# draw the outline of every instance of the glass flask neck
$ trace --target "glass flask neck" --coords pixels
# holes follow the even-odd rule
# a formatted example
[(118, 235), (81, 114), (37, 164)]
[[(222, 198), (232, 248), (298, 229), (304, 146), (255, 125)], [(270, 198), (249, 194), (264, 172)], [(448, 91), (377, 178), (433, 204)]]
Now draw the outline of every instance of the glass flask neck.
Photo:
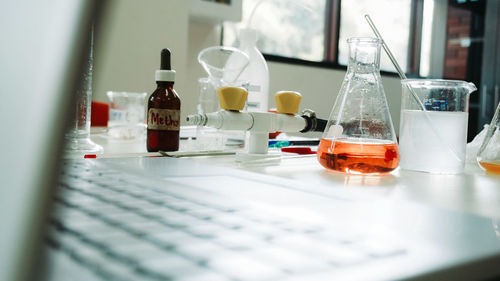
[(349, 48), (349, 53), (348, 72), (360, 72), (364, 73), (369, 72), (380, 72), (380, 50), (381, 44), (379, 39), (375, 38), (352, 38), (348, 40)]

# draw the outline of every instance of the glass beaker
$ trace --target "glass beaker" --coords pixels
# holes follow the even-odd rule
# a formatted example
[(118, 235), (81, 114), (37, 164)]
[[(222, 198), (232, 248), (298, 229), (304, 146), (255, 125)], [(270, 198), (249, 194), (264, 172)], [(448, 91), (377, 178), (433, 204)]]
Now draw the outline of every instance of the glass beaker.
[(338, 95), (319, 145), (317, 157), (320, 164), (330, 170), (348, 173), (367, 174), (382, 174), (390, 172), (398, 166), (399, 158), (399, 151), (385, 94), (380, 75), (380, 53), (381, 41), (376, 38), (351, 38), (346, 41), (349, 45), (349, 60), (347, 72)]
[(500, 103), (499, 103), (496, 110), (484, 140), (480, 148), (478, 153), (477, 160), (480, 166), (485, 170), (490, 173), (500, 174)]
[[(463, 81), (432, 79), (409, 79), (401, 81), (403, 94), (402, 99), (399, 146), (401, 154), (400, 168), (435, 173), (459, 173), (463, 171), (465, 160), (465, 154), (467, 135), (469, 96), (476, 88), (474, 84)], [(410, 87), (427, 110), (423, 112), (412, 93)]]
[(145, 99), (148, 94), (145, 93), (121, 92), (109, 91), (106, 94), (110, 101), (109, 110), (108, 133), (112, 138), (126, 140), (144, 137), (146, 129), (145, 118)]

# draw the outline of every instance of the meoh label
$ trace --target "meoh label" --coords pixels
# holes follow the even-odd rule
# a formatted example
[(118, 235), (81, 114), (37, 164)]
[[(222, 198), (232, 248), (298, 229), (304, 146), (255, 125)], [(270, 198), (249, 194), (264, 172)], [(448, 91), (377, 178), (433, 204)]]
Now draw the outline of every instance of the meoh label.
[(180, 130), (180, 110), (168, 109), (151, 108), (148, 110), (147, 127), (148, 129), (157, 130), (171, 130), (176, 131)]

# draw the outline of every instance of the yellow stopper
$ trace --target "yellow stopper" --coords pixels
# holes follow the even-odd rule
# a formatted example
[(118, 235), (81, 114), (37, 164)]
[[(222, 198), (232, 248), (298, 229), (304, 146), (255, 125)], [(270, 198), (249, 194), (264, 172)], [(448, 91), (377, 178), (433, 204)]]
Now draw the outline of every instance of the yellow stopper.
[(217, 90), (219, 102), (221, 108), (227, 110), (239, 111), (243, 109), (248, 95), (248, 93), (245, 89), (238, 87), (222, 87)]
[(276, 93), (274, 97), (278, 113), (289, 114), (296, 114), (298, 111), (301, 99), (302, 98), (300, 93), (292, 91), (280, 91)]

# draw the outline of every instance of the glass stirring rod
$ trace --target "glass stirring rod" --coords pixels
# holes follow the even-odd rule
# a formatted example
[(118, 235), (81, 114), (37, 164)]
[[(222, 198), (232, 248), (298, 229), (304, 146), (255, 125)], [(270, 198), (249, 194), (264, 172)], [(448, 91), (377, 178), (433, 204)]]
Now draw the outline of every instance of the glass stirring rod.
[[(396, 59), (387, 45), (383, 39), (380, 33), (373, 22), (368, 14), (363, 15), (370, 26), (373, 32), (375, 33), (376, 37), (380, 39), (384, 50), (395, 67), (401, 79), (406, 80), (407, 78), (404, 72), (401, 68)], [(425, 107), (414, 91), (410, 86), (407, 86), (411, 93), (413, 97), (422, 111), (426, 111)]]
[[(381, 43), (384, 50), (389, 57), (391, 61), (395, 67), (401, 79), (407, 79), (406, 75), (399, 65), (396, 59), (392, 53), (383, 39), (380, 33), (373, 22), (368, 14), (363, 15), (375, 34), (377, 38), (381, 40)], [(443, 140), (443, 138), (438, 130), (433, 123), (424, 105), (412, 87), (407, 83), (407, 87), (418, 106), (423, 112), (427, 123), (433, 132), (439, 139)], [(447, 145), (448, 150), (450, 151), (455, 158), (460, 159), (459, 155), (455, 149), (451, 146)]]

